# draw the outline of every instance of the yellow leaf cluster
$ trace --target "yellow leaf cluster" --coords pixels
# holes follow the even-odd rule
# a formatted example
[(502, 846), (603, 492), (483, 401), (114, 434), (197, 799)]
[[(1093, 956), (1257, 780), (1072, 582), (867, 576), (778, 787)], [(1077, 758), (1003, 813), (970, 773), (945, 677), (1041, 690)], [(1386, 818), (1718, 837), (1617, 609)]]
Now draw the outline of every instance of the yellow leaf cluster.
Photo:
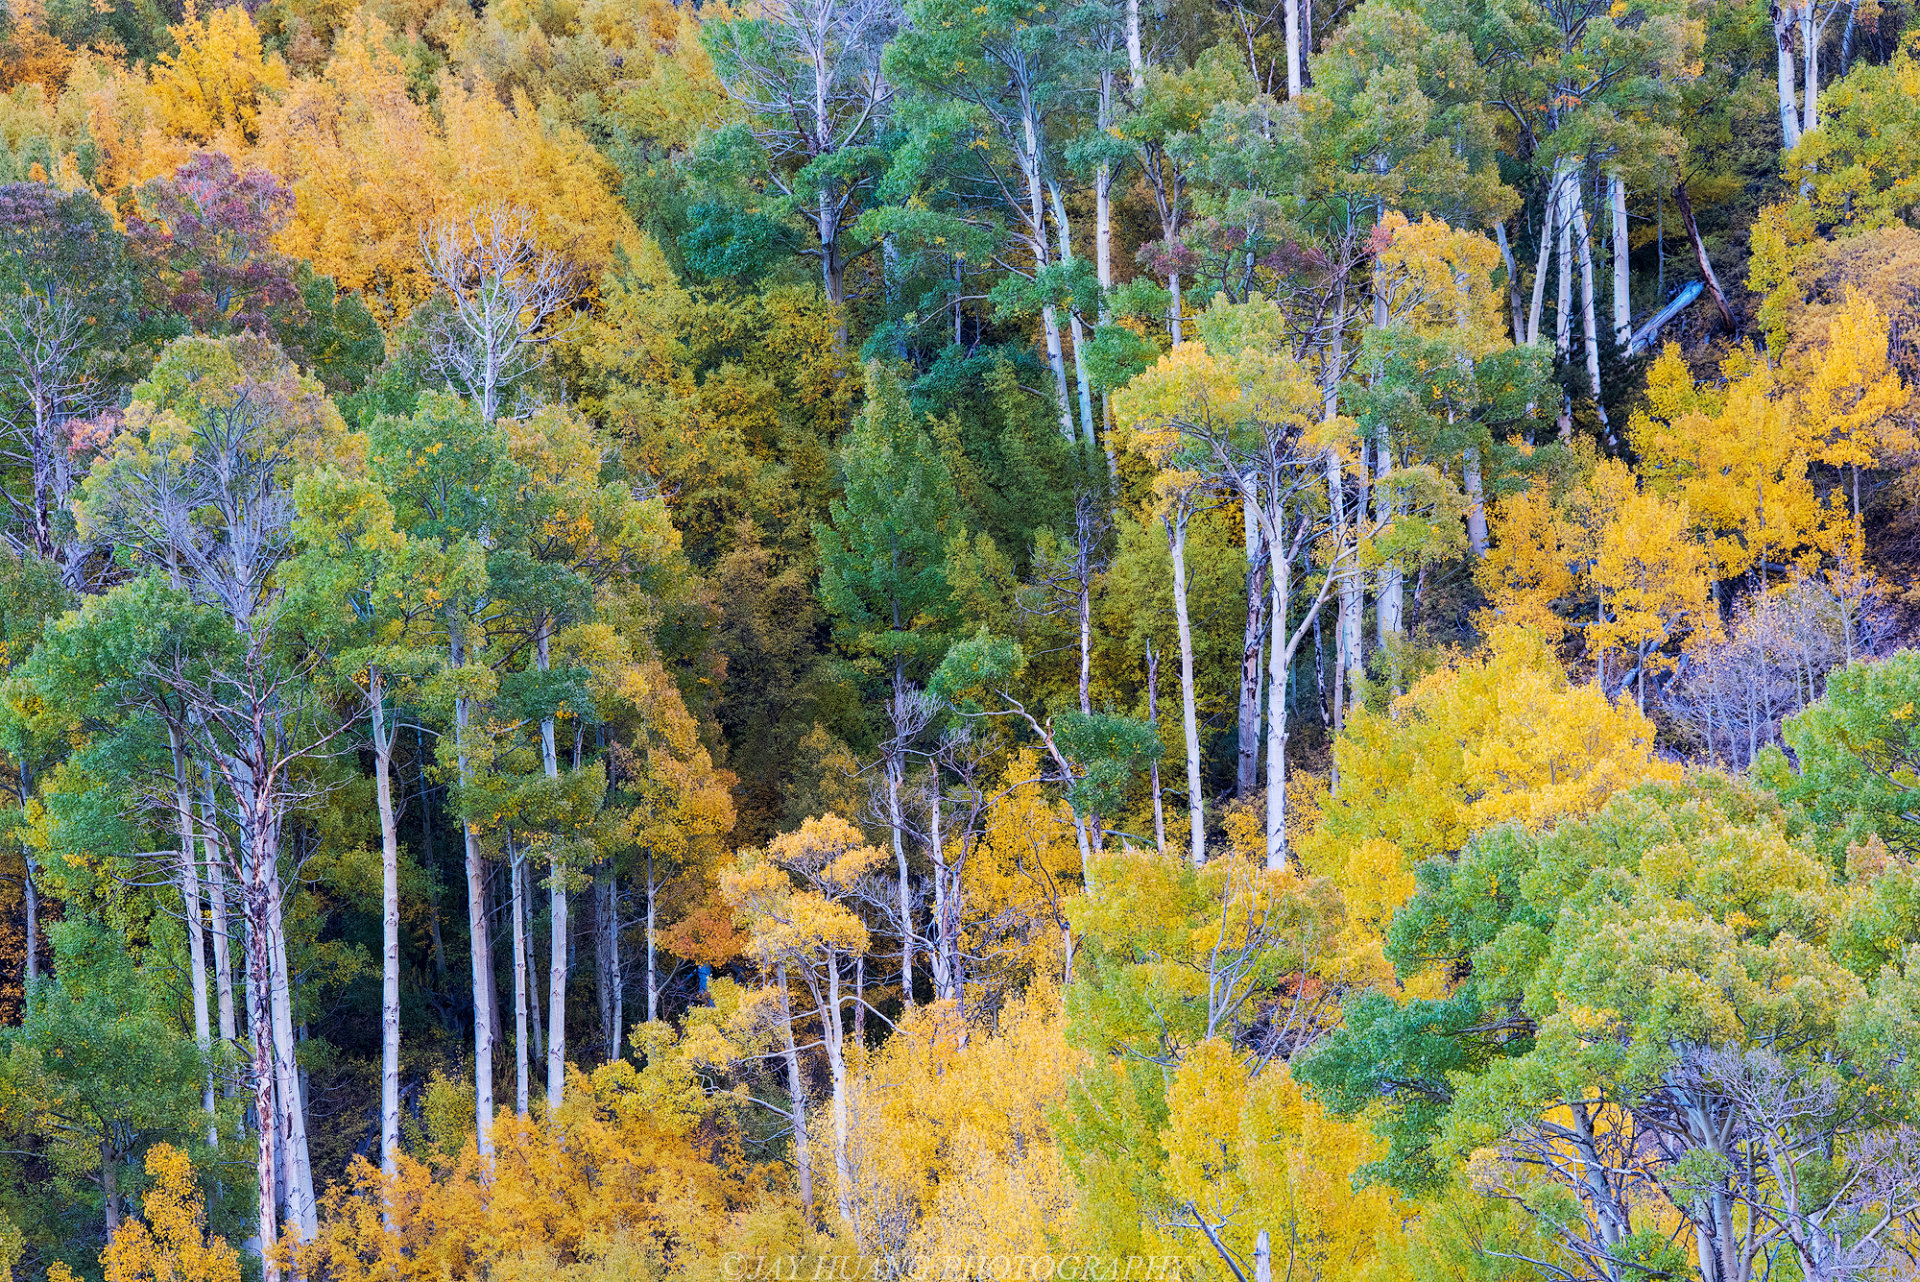
[(205, 1235), (204, 1210), (187, 1155), (169, 1145), (159, 1144), (149, 1150), (145, 1166), (154, 1183), (142, 1200), (143, 1218), (134, 1218), (123, 1224), (102, 1255), (105, 1282), (240, 1282), (241, 1272), (238, 1254), (222, 1237)]

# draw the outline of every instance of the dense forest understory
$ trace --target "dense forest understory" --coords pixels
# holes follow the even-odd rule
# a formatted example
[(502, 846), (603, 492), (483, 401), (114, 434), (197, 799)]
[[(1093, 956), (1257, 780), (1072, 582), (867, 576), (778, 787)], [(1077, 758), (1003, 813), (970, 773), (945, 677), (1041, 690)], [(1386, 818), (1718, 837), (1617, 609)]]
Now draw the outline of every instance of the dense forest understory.
[(1920, 29), (1906, 0), (256, 0), (12, 0), (0, 9), (0, 1282), (567, 1282), (1200, 1277), (1226, 1282), (1829, 1282), (1920, 1277), (1920, 383)]

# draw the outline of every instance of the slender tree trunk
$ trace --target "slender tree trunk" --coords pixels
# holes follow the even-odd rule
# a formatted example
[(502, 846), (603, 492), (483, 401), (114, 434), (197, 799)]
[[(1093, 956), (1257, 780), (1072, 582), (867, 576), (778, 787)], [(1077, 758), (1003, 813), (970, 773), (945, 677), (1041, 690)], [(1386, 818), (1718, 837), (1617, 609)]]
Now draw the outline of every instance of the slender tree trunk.
[[(901, 804), (904, 768), (904, 745), (896, 741), (889, 749), (886, 765), (887, 800), (892, 844), (896, 862), (899, 906), (902, 930), (900, 978), (904, 1004), (911, 1007), (913, 1003), (912, 984), (913, 935), (909, 870), (904, 842), (904, 817)], [(896, 669), (895, 702), (904, 697), (900, 687), (900, 675)]]
[(1172, 562), (1174, 606), (1181, 653), (1181, 680), (1185, 742), (1190, 838), (1190, 859), (1196, 868), (1205, 862), (1205, 826), (1194, 675), (1193, 641), (1189, 614), (1185, 552), (1190, 513), (1182, 507), (1165, 518)]
[(376, 796), (382, 835), (382, 912), (383, 934), (381, 1127), (381, 1169), (389, 1176), (395, 1173), (399, 1149), (399, 1092), (401, 1024), (400, 1001), (400, 923), (397, 824), (391, 786), (391, 766), (395, 729), (387, 723), (382, 674), (377, 667), (369, 667), (369, 695), (375, 763)]
[[(547, 1102), (549, 1110), (558, 1109), (564, 1091), (566, 1063), (566, 987), (570, 938), (565, 864), (556, 854), (549, 879), (551, 913), (547, 1053)], [(541, 723), (543, 764), (548, 780), (557, 781), (558, 772), (554, 716), (546, 716)], [(550, 624), (543, 619), (536, 633), (535, 658), (538, 671), (548, 671)]]
[(178, 728), (170, 723), (168, 732), (175, 786), (175, 814), (181, 851), (179, 874), (190, 970), (190, 988), (196, 1045), (201, 1056), (208, 1061), (203, 1082), (203, 1107), (208, 1116), (208, 1139), (210, 1146), (218, 1147), (214, 1077), (210, 1060), (212, 1033), (206, 964), (203, 910), (193, 803), (187, 763)]
[(39, 894), (35, 867), (31, 854), (23, 854), (25, 868), (24, 883), (25, 943), (24, 973), (26, 982), (25, 998), (30, 1003), (33, 999), (33, 993), (40, 977), (38, 955), (39, 920)]
[(226, 854), (224, 838), (218, 824), (211, 768), (202, 772), (201, 829), (203, 853), (208, 870), (212, 942), (220, 1036), (223, 1043), (233, 1044), (238, 1034), (230, 946), (230, 922), (225, 874)]
[[(1377, 643), (1385, 649), (1397, 641), (1403, 633), (1404, 575), (1398, 562), (1388, 561), (1380, 567), (1376, 603), (1376, 625)], [(1375, 521), (1383, 529), (1394, 520), (1394, 507), (1389, 479), (1392, 468), (1392, 446), (1388, 431), (1383, 425), (1378, 436), (1376, 450)]]
[(650, 850), (648, 860), (646, 936), (646, 1019), (649, 1024), (656, 1022), (658, 990), (656, 966), (656, 915), (657, 891), (653, 855)]
[(955, 974), (948, 930), (949, 912), (949, 874), (944, 855), (944, 830), (942, 810), (941, 782), (936, 765), (932, 772), (929, 800), (929, 823), (928, 846), (934, 874), (934, 937), (930, 956), (936, 1000), (955, 1000)]
[(1561, 197), (1565, 207), (1557, 222), (1558, 248), (1558, 271), (1556, 301), (1555, 353), (1563, 361), (1570, 355), (1573, 302), (1573, 266), (1575, 259), (1573, 243), (1573, 225), (1579, 194), (1577, 177), (1569, 173), (1563, 183)]
[(834, 1158), (838, 1189), (838, 1207), (841, 1217), (853, 1226), (857, 1237), (859, 1225), (854, 1221), (852, 1197), (854, 1184), (849, 1151), (850, 1127), (849, 1084), (841, 1028), (839, 958), (830, 949), (825, 964), (826, 1000), (820, 1004), (818, 1012), (821, 1021), (823, 1046), (828, 1060), (833, 1096)]
[(1508, 295), (1510, 308), (1513, 340), (1515, 345), (1525, 345), (1527, 341), (1525, 311), (1522, 299), (1520, 278), (1504, 222), (1495, 222), (1496, 239), (1508, 277)]
[(1289, 101), (1298, 100), (1302, 91), (1302, 41), (1300, 5), (1301, 0), (1283, 0), (1284, 10), (1285, 54), (1287, 61), (1287, 96)]
[[(264, 1282), (277, 1282), (281, 1275), (276, 1251), (280, 1236), (277, 1200), (277, 1184), (280, 1162), (273, 1056), (274, 1035), (264, 996), (270, 985), (270, 964), (264, 931), (248, 928), (245, 944), (248, 976), (248, 1012), (253, 1051), (254, 1109), (257, 1128), (258, 1235), (262, 1250)], [(245, 887), (245, 912), (249, 922), (264, 920), (263, 890), (258, 876), (250, 876)]]
[(286, 953), (283, 896), (277, 865), (277, 818), (272, 840), (254, 851), (256, 866), (266, 871), (265, 901), (268, 915), (264, 928), (268, 938), (270, 973), (269, 1003), (275, 1052), (276, 1087), (287, 1150), (282, 1163), (287, 1172), (289, 1213), (303, 1243), (318, 1235), (318, 1210), (311, 1170), (301, 1076), (297, 1061), (289, 965)]
[(1486, 556), (1489, 545), (1489, 536), (1482, 481), (1480, 453), (1477, 445), (1468, 445), (1464, 451), (1463, 466), (1463, 479), (1467, 502), (1466, 524), (1470, 549), (1475, 558)]
[[(1098, 448), (1094, 425), (1093, 400), (1089, 375), (1084, 361), (1085, 335), (1079, 307), (1069, 302), (1068, 315), (1074, 349), (1073, 354), (1082, 438), (1088, 448)], [(1062, 265), (1070, 265), (1073, 261), (1069, 223), (1059, 188), (1055, 184), (1050, 191)]]
[(1630, 244), (1625, 181), (1616, 171), (1610, 178), (1614, 333), (1617, 345), (1624, 352), (1632, 336), (1630, 286)]
[(1141, 105), (1145, 92), (1144, 73), (1145, 67), (1141, 25), (1139, 0), (1126, 0), (1125, 11), (1125, 32), (1133, 105), (1137, 108)]
[(1773, 21), (1776, 49), (1776, 74), (1779, 112), (1783, 133), (1783, 152), (1793, 150), (1799, 143), (1801, 134), (1798, 105), (1795, 98), (1795, 68), (1793, 52), (1793, 33), (1797, 10), (1796, 4), (1775, 4)]
[(1246, 551), (1246, 613), (1243, 628), (1243, 647), (1238, 697), (1236, 796), (1249, 796), (1259, 785), (1262, 689), (1261, 654), (1267, 627), (1267, 607), (1266, 592), (1269, 551), (1254, 513), (1243, 501), (1243, 523)]
[(789, 1001), (787, 972), (784, 966), (777, 971), (781, 1002), (781, 1026), (789, 1099), (789, 1119), (792, 1128), (797, 1190), (803, 1219), (811, 1226), (815, 1218), (812, 1182), (812, 1163), (807, 1126), (805, 1091), (793, 1029), (793, 1020)]
[(1737, 328), (1725, 295), (1714, 272), (1701, 236), (1684, 180), (1675, 186), (1676, 201), (1688, 239), (1707, 290), (1724, 324), (1730, 332), (1736, 332)]
[(524, 852), (516, 848), (510, 830), (504, 835), (509, 854), (509, 875), (511, 891), (511, 929), (514, 983), (515, 1053), (515, 1105), (517, 1115), (523, 1118), (529, 1115), (530, 1077), (528, 1002), (530, 984), (528, 927), (527, 874)]
[[(1163, 857), (1166, 852), (1166, 828), (1160, 771), (1159, 754), (1157, 750), (1150, 762), (1150, 788), (1152, 796), (1156, 850)], [(1154, 729), (1157, 738), (1158, 655), (1149, 639), (1146, 651), (1149, 726)]]
[(1539, 341), (1546, 283), (1551, 252), (1557, 237), (1560, 197), (1564, 171), (1556, 168), (1543, 211), (1541, 230), (1524, 342), (1533, 346)]
[[(1290, 592), (1291, 559), (1276, 546), (1271, 562), (1271, 642), (1269, 646), (1266, 789), (1266, 867), (1277, 871), (1287, 865), (1285, 773), (1287, 733), (1286, 703), (1288, 670), (1291, 659), (1290, 647), (1286, 646), (1287, 626), (1286, 606)], [(1278, 519), (1272, 537), (1277, 541), (1283, 532)]]
[[(476, 1141), (481, 1158), (492, 1157), (494, 1027), (491, 997), (491, 952), (486, 897), (486, 869), (478, 835), (470, 818), (461, 817), (470, 932), (471, 975), (474, 1012), (474, 1050)], [(458, 775), (463, 785), (471, 782), (471, 766), (466, 738), (471, 712), (466, 696), (455, 697), (455, 722)], [(463, 646), (456, 633), (449, 658), (457, 669), (464, 661)]]
[(1573, 229), (1580, 275), (1584, 356), (1591, 392), (1602, 427), (1608, 426), (1600, 375), (1594, 268), (1591, 249), (1590, 224), (1585, 212), (1582, 185), (1576, 185), (1573, 212), (1575, 225)]

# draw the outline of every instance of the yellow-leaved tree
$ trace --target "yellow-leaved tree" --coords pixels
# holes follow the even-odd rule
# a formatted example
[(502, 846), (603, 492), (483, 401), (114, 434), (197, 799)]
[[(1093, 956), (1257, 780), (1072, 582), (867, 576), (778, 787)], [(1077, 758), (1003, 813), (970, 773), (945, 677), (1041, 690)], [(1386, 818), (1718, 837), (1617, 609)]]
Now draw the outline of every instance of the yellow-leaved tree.
[(1844, 535), (1809, 478), (1809, 467), (1824, 447), (1790, 381), (1758, 352), (1738, 348), (1722, 362), (1719, 385), (1697, 385), (1676, 347), (1670, 345), (1648, 370), (1648, 407), (1632, 416), (1628, 434), (1643, 458), (1642, 480), (1651, 491), (1681, 500), (1707, 541), (1712, 576), (1719, 581), (1749, 575), (1759, 581), (1790, 566), (1811, 571)]
[(1887, 319), (1870, 295), (1855, 291), (1831, 319), (1825, 343), (1813, 355), (1802, 395), (1818, 458), (1849, 473), (1853, 516), (1858, 520), (1861, 514), (1860, 474), (1862, 469), (1880, 466), (1920, 446), (1904, 413), (1910, 393), (1889, 361), (1889, 328)]
[(147, 1153), (146, 1168), (154, 1183), (142, 1198), (142, 1215), (127, 1220), (114, 1235), (101, 1258), (106, 1282), (241, 1282), (239, 1255), (222, 1237), (207, 1235), (204, 1223), (204, 1202), (195, 1184), (192, 1167), (186, 1154), (165, 1143), (156, 1145)]
[(1699, 631), (1713, 632), (1719, 620), (1710, 599), (1707, 557), (1690, 530), (1690, 519), (1684, 505), (1651, 493), (1634, 493), (1620, 506), (1603, 532), (1591, 576), (1601, 602), (1601, 618), (1587, 628), (1588, 650), (1600, 657), (1599, 683), (1605, 688), (1609, 659), (1617, 658), (1635, 682), (1638, 706), (1644, 711), (1647, 671), (1671, 669), (1674, 661), (1663, 650)]
[(1459, 849), (1470, 834), (1510, 820), (1538, 828), (1563, 817), (1593, 813), (1617, 790), (1645, 780), (1678, 778), (1679, 768), (1655, 757), (1653, 725), (1633, 706), (1611, 702), (1597, 684), (1574, 685), (1541, 637), (1520, 628), (1502, 626), (1493, 633), (1482, 653), (1424, 677), (1385, 712), (1361, 711), (1334, 746), (1341, 787), (1323, 803), (1321, 823), (1303, 843), (1303, 862), (1339, 882), (1353, 914), (1383, 924), (1412, 894), (1414, 864)]

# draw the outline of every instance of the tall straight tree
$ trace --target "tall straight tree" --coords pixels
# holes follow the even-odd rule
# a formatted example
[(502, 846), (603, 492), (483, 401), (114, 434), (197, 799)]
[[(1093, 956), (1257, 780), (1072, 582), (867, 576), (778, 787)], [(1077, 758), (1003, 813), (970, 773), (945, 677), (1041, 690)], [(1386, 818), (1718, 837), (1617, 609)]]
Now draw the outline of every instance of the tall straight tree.
[(728, 90), (749, 113), (747, 126), (767, 155), (766, 178), (782, 196), (785, 206), (808, 223), (813, 243), (806, 252), (819, 260), (823, 291), (836, 310), (837, 344), (846, 347), (846, 275), (851, 262), (874, 247), (854, 239), (854, 224), (870, 198), (888, 151), (881, 139), (892, 90), (881, 69), (882, 51), (901, 20), (896, 0), (768, 0), (749, 15), (702, 24), (701, 35)]
[(820, 592), (842, 644), (887, 685), (891, 732), (883, 737), (884, 785), (902, 921), (901, 981), (905, 1000), (912, 1001), (912, 901), (901, 796), (910, 741), (928, 722), (917, 688), (951, 641), (951, 610), (944, 552), (957, 515), (953, 477), (925, 430), (917, 422), (899, 377), (876, 361), (867, 368), (867, 405), (839, 456), (844, 495), (830, 504), (830, 522), (814, 527), (821, 558)]
[(292, 480), (302, 468), (357, 465), (343, 420), (316, 383), (304, 377), (266, 340), (244, 336), (226, 340), (184, 339), (174, 344), (136, 395), (127, 425), (87, 482), (80, 506), (82, 529), (109, 538), (155, 565), (176, 566), (186, 594), (231, 629), (224, 653), (208, 657), (181, 646), (153, 669), (185, 702), (197, 754), (208, 760), (226, 790), (228, 818), (236, 832), (249, 944), (257, 1038), (272, 1048), (273, 1107), (261, 1116), (263, 1130), (277, 1119), (286, 1148), (281, 1164), (291, 1218), (303, 1241), (317, 1232), (318, 1208), (308, 1154), (306, 1113), (295, 1056), (295, 1025), (280, 865), (287, 817), (305, 794), (297, 766), (327, 749), (339, 729), (315, 696), (312, 658), (287, 644), (284, 565), (294, 552)]

